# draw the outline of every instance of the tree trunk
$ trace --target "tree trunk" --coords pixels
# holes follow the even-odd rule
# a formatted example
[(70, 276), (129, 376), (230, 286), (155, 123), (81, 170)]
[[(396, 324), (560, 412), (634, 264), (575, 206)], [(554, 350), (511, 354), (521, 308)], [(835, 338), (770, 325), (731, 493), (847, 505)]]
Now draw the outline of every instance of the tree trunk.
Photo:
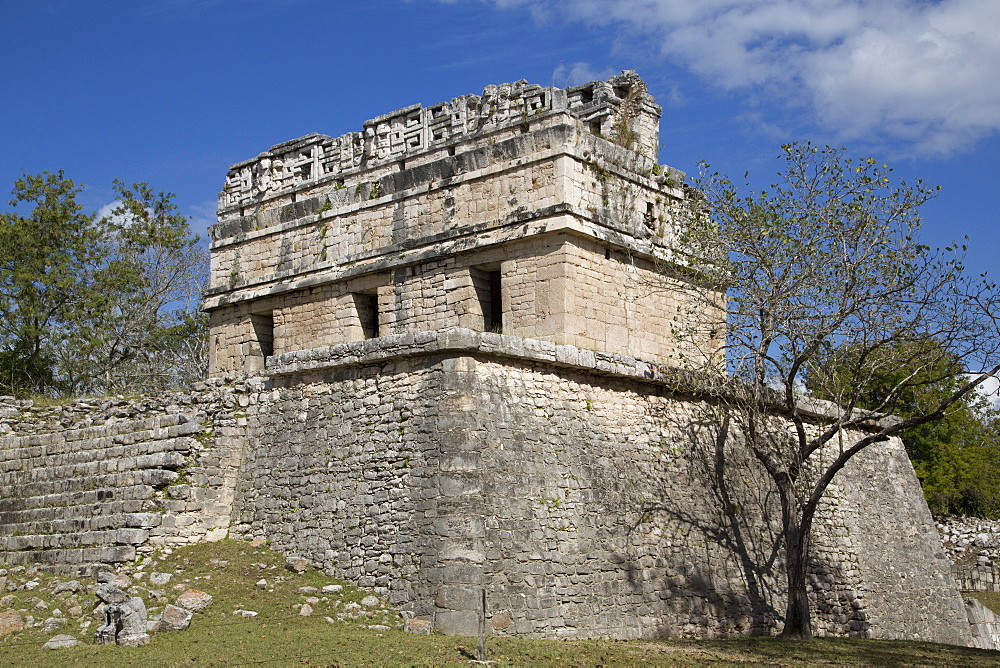
[(808, 528), (804, 528), (794, 519), (787, 519), (785, 531), (786, 554), (787, 598), (785, 621), (781, 637), (787, 639), (808, 640), (812, 638), (811, 618), (806, 583), (806, 570), (808, 559)]

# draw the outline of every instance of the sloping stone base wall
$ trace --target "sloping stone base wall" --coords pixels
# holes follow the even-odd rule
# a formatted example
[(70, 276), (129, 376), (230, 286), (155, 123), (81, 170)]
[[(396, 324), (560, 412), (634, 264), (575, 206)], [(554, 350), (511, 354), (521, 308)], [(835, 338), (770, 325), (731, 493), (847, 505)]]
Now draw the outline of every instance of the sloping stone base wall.
[[(248, 452), (237, 501), (236, 534), (271, 538), (280, 549), (301, 552), (323, 567), (363, 583), (386, 588), (393, 600), (445, 631), (474, 634), (481, 592), (486, 591), (492, 632), (564, 637), (725, 636), (776, 631), (784, 605), (777, 533), (777, 498), (759, 467), (730, 437), (720, 440), (719, 415), (711, 405), (673, 394), (652, 368), (635, 359), (495, 334), (455, 331), (386, 337), (379, 344), (350, 344), (280, 356), (268, 364), (276, 385), (248, 414)], [(916, 638), (963, 644), (968, 641), (968, 623), (917, 483), (900, 443), (894, 441), (867, 452), (839, 475), (816, 524), (811, 580), (817, 634)]]
[[(655, 368), (639, 360), (527, 339), (461, 329), (393, 336), (278, 356), (268, 360), (268, 377), (130, 404), (96, 406), (83, 419), (70, 409), (34, 409), (10, 403), (3, 419), (9, 434), (0, 438), (0, 557), (10, 563), (37, 561), (78, 569), (96, 561), (124, 560), (162, 544), (215, 539), (225, 535), (268, 538), (275, 549), (308, 557), (315, 565), (366, 586), (384, 588), (393, 602), (447, 632), (474, 634), (481, 593), (485, 590), (492, 633), (561, 637), (713, 637), (777, 631), (784, 601), (776, 495), (716, 406), (677, 394)], [(970, 643), (969, 624), (915, 476), (898, 441), (872, 447), (839, 474), (815, 525), (811, 583), (816, 633)]]
[(364, 586), (388, 588), (393, 603), (411, 603), (427, 592), (420, 591), (418, 572), (434, 559), (436, 508), (439, 491), (436, 473), (440, 465), (436, 444), (436, 400), (441, 391), (441, 370), (411, 362), (394, 361), (379, 365), (344, 367), (318, 376), (313, 383), (294, 383), (262, 393), (249, 418), (248, 442), (255, 444), (246, 451), (231, 532), (241, 538), (267, 538), (275, 549), (301, 554), (316, 564)]

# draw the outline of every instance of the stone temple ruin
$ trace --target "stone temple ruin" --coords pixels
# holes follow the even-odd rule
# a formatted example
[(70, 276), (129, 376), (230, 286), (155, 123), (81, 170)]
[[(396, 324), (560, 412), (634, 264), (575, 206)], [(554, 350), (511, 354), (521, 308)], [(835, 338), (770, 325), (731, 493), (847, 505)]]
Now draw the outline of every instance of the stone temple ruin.
[[(414, 105), (365, 122), (363, 130), (334, 138), (315, 134), (281, 144), (229, 170), (212, 234), (211, 284), (204, 304), (211, 317), (211, 379), (186, 393), (131, 402), (105, 400), (55, 413), (10, 400), (0, 410), (8, 435), (0, 437), (0, 557), (10, 563), (42, 562), (61, 569), (85, 570), (96, 562), (126, 562), (159, 546), (224, 537), (267, 538), (274, 549), (305, 557), (318, 567), (384, 593), (396, 606), (446, 632), (474, 634), (483, 590), (491, 633), (565, 637), (717, 636), (772, 632), (780, 626), (783, 598), (774, 498), (762, 470), (743, 452), (728, 453), (733, 478), (721, 495), (719, 478), (705, 460), (701, 401), (670, 382), (670, 369), (711, 361), (725, 335), (720, 294), (693, 290), (675, 215), (686, 199), (682, 173), (656, 163), (660, 110), (633, 71), (564, 90), (513, 82), (428, 107)], [(817, 634), (970, 642), (969, 622), (912, 469), (898, 440), (861, 454), (839, 473), (814, 528), (811, 593)]]
[(482, 96), (468, 95), (427, 108), (416, 105), (365, 122), (365, 130), (335, 138), (314, 134), (278, 146), (231, 169), (220, 202), (219, 224), (212, 231), (212, 279), (205, 308), (211, 312), (215, 374), (263, 370), (265, 357), (400, 334), (464, 328), (667, 362), (707, 350), (722, 332), (719, 314), (705, 313), (706, 323), (685, 322), (688, 338), (678, 337), (674, 317), (684, 309), (676, 301), (682, 290), (650, 289), (664, 281), (653, 261), (676, 247), (669, 211), (683, 197), (681, 172), (655, 164), (660, 110), (633, 73), (566, 90), (517, 83), (487, 88)]

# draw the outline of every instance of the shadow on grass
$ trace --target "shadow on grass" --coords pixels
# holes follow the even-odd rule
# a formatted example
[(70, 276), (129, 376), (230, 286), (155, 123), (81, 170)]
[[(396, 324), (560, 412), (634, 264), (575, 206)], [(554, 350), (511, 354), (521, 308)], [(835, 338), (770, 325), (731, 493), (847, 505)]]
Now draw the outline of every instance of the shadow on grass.
[(761, 637), (749, 637), (740, 639), (692, 641), (682, 643), (701, 649), (739, 656), (742, 660), (758, 661), (768, 664), (791, 665), (917, 665), (942, 666), (1000, 666), (1000, 652), (924, 642), (889, 640), (866, 640), (846, 638), (822, 638), (803, 642)]

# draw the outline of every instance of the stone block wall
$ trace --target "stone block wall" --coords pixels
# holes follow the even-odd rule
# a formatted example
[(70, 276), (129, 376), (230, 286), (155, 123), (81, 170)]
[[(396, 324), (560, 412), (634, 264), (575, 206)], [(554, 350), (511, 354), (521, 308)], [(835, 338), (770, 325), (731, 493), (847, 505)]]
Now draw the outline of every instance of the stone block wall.
[[(479, 400), (466, 433), (481, 454), (486, 526), (482, 580), (497, 608), (509, 611), (515, 632), (573, 635), (579, 629), (615, 637), (666, 635), (735, 635), (772, 629), (783, 606), (780, 553), (774, 554), (778, 528), (764, 519), (779, 517), (774, 495), (760, 466), (736, 448), (727, 452), (725, 481), (713, 469), (716, 453), (706, 449), (718, 429), (704, 426), (705, 407), (656, 388), (537, 366), (520, 367), (483, 360), (469, 376), (468, 395)], [(955, 643), (964, 627), (964, 612), (902, 446), (898, 441), (866, 453), (841, 474), (820, 515), (810, 576), (817, 634), (888, 638), (905, 637)]]
[[(130, 402), (109, 399), (46, 409), (5, 400), (0, 441), (0, 557), (7, 563), (39, 562), (78, 572), (97, 562), (127, 561), (158, 546), (233, 536), (268, 539), (276, 550), (306, 556), (315, 566), (385, 592), (394, 603), (450, 633), (475, 634), (479, 595), (486, 590), (491, 633), (558, 637), (713, 637), (777, 631), (784, 603), (775, 495), (756, 462), (732, 438), (720, 440), (720, 415), (712, 404), (684, 395), (664, 369), (633, 357), (503, 334), (451, 329), (405, 333), (274, 355), (263, 378)], [(814, 527), (810, 585), (816, 634), (970, 642), (968, 621), (913, 473), (897, 440), (868, 450), (837, 475)]]
[[(841, 572), (850, 576), (851, 591), (848, 602), (861, 613), (854, 616), (865, 623), (867, 637), (882, 639), (919, 638), (935, 642), (956, 643), (956, 629), (966, 617), (961, 598), (955, 595), (957, 587), (919, 483), (900, 439), (894, 439), (884, 444), (878, 444), (858, 454), (835, 480), (835, 487), (826, 495), (827, 514), (817, 519), (813, 534), (814, 546), (820, 554), (835, 555), (826, 559)], [(825, 583), (813, 584), (820, 608), (844, 595)]]
[(409, 602), (421, 596), (419, 571), (427, 566), (428, 551), (433, 549), (436, 495), (435, 398), (440, 388), (440, 372), (394, 361), (374, 366), (344, 368), (319, 375), (317, 382), (283, 384), (261, 395), (249, 418), (249, 438), (261, 445), (246, 452), (231, 533), (242, 538), (267, 538), (275, 549), (305, 556), (314, 563), (367, 587), (385, 587), (394, 603)]
[[(656, 367), (628, 356), (597, 353), (569, 345), (466, 330), (396, 334), (377, 340), (288, 353), (268, 361), (276, 389), (263, 395), (248, 415), (248, 439), (259, 444), (243, 473), (235, 533), (272, 538), (284, 550), (301, 552), (322, 567), (389, 592), (392, 600), (447, 632), (474, 634), (480, 591), (486, 590), (492, 632), (559, 637), (712, 637), (776, 631), (784, 606), (775, 494), (758, 465), (731, 440), (718, 451), (719, 419), (713, 406), (678, 393)], [(919, 639), (966, 644), (969, 624), (914, 475), (898, 440), (866, 452), (839, 474), (816, 521), (810, 583), (817, 635)]]
[[(359, 320), (365, 295), (377, 298), (377, 331), (380, 335), (461, 327), (482, 331), (490, 329), (484, 309), (489, 298), (485, 274), (498, 270), (504, 333), (601, 351), (622, 350), (647, 359), (670, 360), (679, 365), (700, 366), (718, 350), (724, 334), (716, 292), (694, 290), (690, 284), (663, 276), (649, 259), (611, 250), (588, 236), (561, 231), (518, 240), (469, 253), (460, 253), (276, 296), (228, 305), (213, 312), (213, 347), (218, 371), (263, 370), (264, 353), (277, 354), (363, 340), (370, 334)], [(255, 327), (264, 312), (274, 337), (270, 351), (262, 350)]]
[(1000, 579), (993, 564), (974, 563), (976, 564), (955, 564), (950, 568), (960, 590), (972, 592), (1000, 592)]

